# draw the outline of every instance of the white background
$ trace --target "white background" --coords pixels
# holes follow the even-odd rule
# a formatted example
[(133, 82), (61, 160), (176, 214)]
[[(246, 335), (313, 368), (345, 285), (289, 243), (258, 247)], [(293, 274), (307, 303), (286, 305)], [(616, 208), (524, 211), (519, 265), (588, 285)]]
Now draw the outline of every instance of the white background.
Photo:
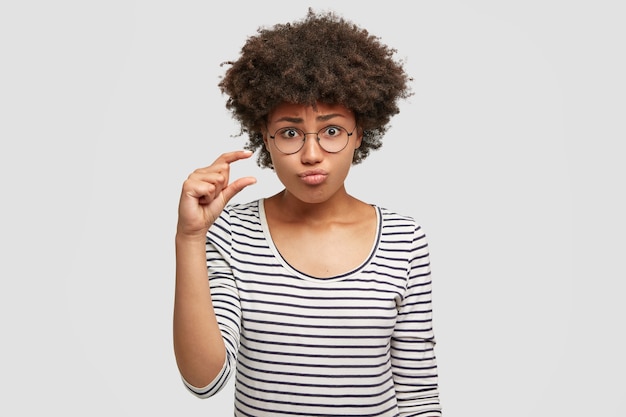
[[(309, 4), (318, 10), (333, 9), (395, 47), (413, 78), (414, 97), (403, 103), (382, 148), (350, 173), (348, 189), (359, 198), (414, 216), (424, 227), (431, 243), (441, 396), (446, 416), (626, 416), (624, 310), (624, 155), (626, 96), (624, 49), (626, 15), (617, 1), (312, 1), (308, 3), (269, 1), (24, 1), (4, 1), (0, 7), (0, 167), (2, 259), (0, 263), (0, 415), (141, 416), (145, 415), (224, 416), (232, 415), (232, 386), (211, 400), (198, 400), (185, 390), (177, 373), (171, 340), (174, 265), (173, 244), (179, 188), (191, 170), (211, 163), (220, 153), (244, 146), (217, 87), (223, 61), (237, 58), (242, 43), (257, 27), (302, 18)], [(280, 188), (271, 171), (260, 170), (252, 160), (238, 163), (234, 175), (257, 175), (259, 182), (236, 197), (237, 202), (270, 195)]]

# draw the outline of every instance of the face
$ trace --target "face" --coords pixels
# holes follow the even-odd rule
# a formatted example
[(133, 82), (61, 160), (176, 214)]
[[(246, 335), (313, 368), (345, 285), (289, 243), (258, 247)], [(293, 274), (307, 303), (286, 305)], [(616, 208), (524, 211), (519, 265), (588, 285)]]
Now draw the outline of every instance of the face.
[[(361, 145), (362, 135), (359, 129), (355, 129), (356, 123), (353, 113), (343, 105), (333, 105), (318, 103), (316, 110), (311, 106), (287, 103), (283, 103), (275, 108), (268, 116), (267, 129), (264, 133), (264, 140), (266, 148), (270, 154), (275, 172), (289, 194), (306, 203), (317, 203), (324, 202), (341, 193), (345, 193), (344, 182), (351, 166), (354, 150)], [(337, 152), (333, 153), (324, 150), (318, 141), (315, 133), (330, 126), (337, 126), (343, 128), (348, 132), (354, 132), (349, 137), (346, 147)], [(307, 133), (304, 144), (300, 150), (291, 154), (285, 154), (277, 148), (275, 140), (269, 137), (282, 128), (294, 128)], [(337, 132), (331, 128), (330, 133)]]

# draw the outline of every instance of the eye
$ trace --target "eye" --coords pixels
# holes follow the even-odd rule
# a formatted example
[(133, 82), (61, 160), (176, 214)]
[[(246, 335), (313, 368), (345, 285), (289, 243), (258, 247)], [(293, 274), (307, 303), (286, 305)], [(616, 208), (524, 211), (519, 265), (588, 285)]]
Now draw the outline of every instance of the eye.
[(278, 130), (275, 136), (277, 136), (283, 139), (297, 139), (302, 137), (302, 134), (300, 130), (295, 128), (289, 127), (285, 128), (283, 128)]
[(342, 135), (343, 131), (342, 127), (336, 126), (330, 126), (323, 128), (320, 133), (322, 137), (333, 138), (338, 137)]

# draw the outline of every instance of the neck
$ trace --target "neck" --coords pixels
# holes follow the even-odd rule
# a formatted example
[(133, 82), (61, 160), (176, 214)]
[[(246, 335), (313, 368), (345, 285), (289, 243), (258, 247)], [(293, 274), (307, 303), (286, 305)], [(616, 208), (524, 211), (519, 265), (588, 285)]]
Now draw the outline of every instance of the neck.
[(348, 194), (344, 188), (329, 199), (318, 203), (310, 203), (302, 201), (286, 190), (284, 190), (269, 198), (271, 204), (274, 210), (286, 221), (313, 223), (326, 222), (340, 219), (344, 217), (349, 217), (353, 211), (354, 205), (359, 204), (358, 200)]

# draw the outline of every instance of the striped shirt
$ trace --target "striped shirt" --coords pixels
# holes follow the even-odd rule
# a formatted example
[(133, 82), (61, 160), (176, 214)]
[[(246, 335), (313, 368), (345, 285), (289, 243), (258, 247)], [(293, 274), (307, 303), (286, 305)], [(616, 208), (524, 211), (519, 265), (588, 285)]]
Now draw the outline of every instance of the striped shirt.
[(377, 237), (368, 258), (357, 269), (333, 278), (315, 278), (295, 269), (283, 259), (271, 240), (263, 208), (263, 201), (229, 205), (207, 233), (206, 255), (210, 287), (215, 311), (227, 350), (227, 358), (220, 374), (207, 387), (195, 387), (183, 380), (191, 392), (200, 397), (210, 397), (223, 388), (235, 367), (235, 416), (440, 416), (431, 303), (431, 278), (427, 244), (420, 226), (411, 218), (377, 207)]

